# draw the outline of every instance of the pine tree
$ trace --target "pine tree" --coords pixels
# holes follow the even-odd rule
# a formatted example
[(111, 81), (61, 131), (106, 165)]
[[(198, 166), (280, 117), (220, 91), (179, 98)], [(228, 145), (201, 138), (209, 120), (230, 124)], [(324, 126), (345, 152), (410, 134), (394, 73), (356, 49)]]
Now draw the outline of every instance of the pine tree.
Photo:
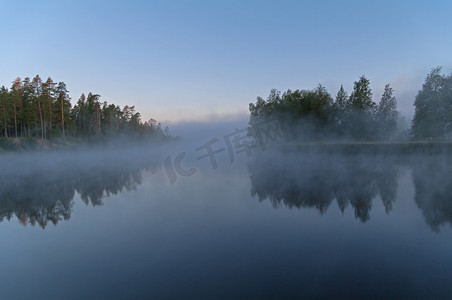
[(377, 136), (377, 124), (375, 124), (374, 116), (376, 105), (372, 100), (372, 93), (369, 80), (362, 75), (359, 80), (354, 83), (354, 89), (349, 98), (347, 107), (349, 111), (348, 113), (346, 130), (354, 139), (366, 140), (375, 139)]
[(397, 120), (398, 116), (397, 107), (397, 101), (393, 94), (393, 90), (388, 83), (385, 87), (383, 94), (378, 106), (378, 117), (380, 132), (380, 137), (385, 139), (390, 137), (395, 133), (397, 126)]
[(346, 91), (344, 89), (342, 84), (336, 96), (335, 102), (334, 105), (334, 118), (335, 122), (334, 126), (335, 131), (341, 136), (346, 133), (346, 120), (347, 116), (346, 114), (347, 110), (348, 96)]
[(17, 139), (18, 135), (18, 119), (20, 118), (19, 114), (21, 114), (21, 101), (23, 94), (22, 84), (21, 79), (18, 77), (12, 82), (13, 84), (10, 90), (10, 97), (13, 110), (14, 126), (14, 130), (15, 136)]
[(375, 103), (372, 100), (372, 91), (370, 88), (370, 81), (363, 76), (361, 76), (359, 80), (354, 83), (354, 89), (350, 96), (348, 103), (350, 107), (356, 110), (366, 111), (370, 111), (375, 107)]
[(0, 89), (0, 95), (1, 101), (0, 106), (1, 104), (1, 109), (4, 133), (4, 137), (7, 138), (8, 136), (8, 116), (7, 103), (8, 91), (3, 85)]
[(55, 100), (54, 101), (55, 95), (55, 84), (49, 76), (46, 82), (42, 83), (42, 95), (41, 93), (43, 115), (44, 123), (44, 138), (47, 138), (47, 125), (51, 131), (52, 127), (52, 107)]
[(55, 90), (56, 97), (57, 101), (57, 105), (59, 106), (59, 112), (61, 127), (61, 132), (63, 137), (65, 137), (66, 136), (65, 131), (65, 120), (68, 116), (71, 108), (70, 99), (66, 86), (67, 85), (63, 82), (59, 82)]
[(348, 102), (348, 96), (346, 91), (344, 89), (342, 84), (337, 94), (335, 102), (338, 108), (342, 109), (346, 109), (345, 108)]
[(42, 99), (42, 81), (38, 74), (36, 75), (32, 82), (33, 90), (34, 101), (37, 105), (39, 113), (39, 117), (41, 130), (41, 139), (45, 139), (45, 133), (43, 115), (42, 107), (41, 103)]
[(32, 83), (29, 77), (26, 77), (23, 82), (23, 89), (22, 106), (23, 108), (22, 121), (24, 128), (26, 128), (27, 135), (30, 137), (32, 136), (39, 118), (38, 117), (37, 108), (34, 101), (34, 88)]

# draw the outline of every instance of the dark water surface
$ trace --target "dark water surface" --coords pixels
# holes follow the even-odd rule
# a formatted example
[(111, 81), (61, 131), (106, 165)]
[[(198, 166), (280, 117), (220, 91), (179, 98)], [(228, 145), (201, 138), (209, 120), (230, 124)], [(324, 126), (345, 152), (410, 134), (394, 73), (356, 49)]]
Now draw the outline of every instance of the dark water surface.
[(0, 237), (3, 242), (0, 251), (0, 299), (22, 299), (209, 298), (321, 298), (363, 299), (367, 298), (452, 299), (452, 160), (444, 157), (421, 157), (402, 159), (394, 157), (281, 154), (266, 154), (252, 156), (248, 161), (220, 165), (217, 169), (201, 164), (193, 176), (179, 178), (172, 186), (165, 171), (158, 162), (136, 160), (137, 154), (112, 162), (103, 154), (84, 161), (70, 159), (72, 155), (63, 156), (55, 162), (47, 163), (46, 158), (21, 160), (25, 167), (1, 174), (0, 205)]

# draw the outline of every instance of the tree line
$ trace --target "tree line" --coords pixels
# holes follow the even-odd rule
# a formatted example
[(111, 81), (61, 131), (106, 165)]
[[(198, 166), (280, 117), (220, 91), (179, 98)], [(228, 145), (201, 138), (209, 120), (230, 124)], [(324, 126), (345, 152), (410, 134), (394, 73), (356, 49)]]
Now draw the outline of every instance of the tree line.
[(302, 137), (309, 140), (332, 139), (378, 141), (410, 138), (414, 140), (440, 140), (452, 138), (452, 74), (447, 76), (441, 74), (441, 67), (436, 67), (428, 75), (422, 88), (418, 93), (414, 101), (415, 113), (411, 128), (408, 133), (403, 134), (398, 126), (399, 114), (397, 110), (397, 100), (394, 95), (394, 91), (389, 84), (386, 85), (379, 103), (374, 102), (370, 82), (365, 76), (361, 76), (354, 84), (353, 90), (350, 95), (341, 86), (334, 99), (322, 85), (312, 90), (289, 90), (283, 93), (273, 89), (266, 100), (258, 96), (256, 103), (249, 104), (250, 116), (250, 126), (268, 117), (283, 119), (291, 134), (297, 137)]
[(397, 107), (397, 101), (389, 84), (385, 86), (384, 92), (378, 105), (372, 99), (372, 93), (369, 80), (362, 75), (354, 84), (354, 89), (349, 96), (342, 86), (341, 86), (334, 100), (322, 84), (312, 90), (289, 90), (282, 94), (276, 90), (272, 90), (266, 101), (259, 96), (255, 104), (251, 103), (249, 107), (250, 113), (250, 123), (259, 122), (262, 118), (273, 117), (280, 118), (287, 122), (290, 133), (295, 135), (310, 139), (329, 138), (340, 138), (358, 140), (378, 140), (394, 138), (396, 133), (398, 116)]
[(153, 119), (142, 123), (140, 113), (136, 111), (134, 106), (127, 105), (122, 108), (116, 105), (100, 101), (100, 95), (91, 93), (81, 95), (76, 104), (72, 106), (66, 83), (53, 81), (49, 76), (45, 82), (37, 74), (32, 80), (28, 76), (23, 80), (16, 78), (9, 89), (4, 86), (0, 87), (0, 137), (23, 137), (47, 139), (58, 137), (78, 137), (82, 138), (93, 137), (108, 137), (124, 135), (137, 137), (151, 135), (157, 137), (164, 137), (168, 135), (168, 129), (162, 130), (160, 123)]

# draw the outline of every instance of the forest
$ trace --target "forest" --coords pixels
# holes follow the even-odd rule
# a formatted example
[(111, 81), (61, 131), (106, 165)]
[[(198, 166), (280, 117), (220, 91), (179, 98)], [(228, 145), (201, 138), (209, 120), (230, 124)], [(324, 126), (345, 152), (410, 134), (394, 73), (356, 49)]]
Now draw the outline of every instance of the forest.
[(127, 105), (122, 108), (116, 105), (100, 101), (100, 95), (92, 93), (82, 94), (75, 105), (71, 105), (71, 99), (65, 83), (53, 81), (49, 76), (45, 82), (37, 75), (31, 80), (28, 76), (23, 80), (17, 76), (9, 89), (4, 86), (0, 87), (0, 138), (28, 138), (49, 139), (70, 137), (74, 138), (96, 140), (122, 136), (137, 138), (149, 137), (158, 138), (168, 138), (168, 128), (162, 129), (160, 123), (153, 119), (142, 122), (140, 113), (136, 111), (134, 106)]
[(341, 86), (334, 99), (322, 85), (312, 90), (300, 90), (281, 92), (273, 89), (266, 100), (258, 96), (256, 102), (249, 105), (251, 126), (267, 118), (277, 118), (285, 123), (291, 136), (310, 141), (329, 140), (362, 141), (420, 141), (447, 140), (452, 137), (452, 74), (448, 75), (441, 74), (441, 67), (436, 67), (428, 74), (422, 87), (414, 100), (415, 112), (411, 127), (406, 129), (400, 127), (400, 115), (397, 109), (397, 100), (394, 95), (394, 91), (388, 83), (385, 87), (379, 103), (374, 102), (370, 82), (365, 76), (361, 76), (354, 84), (353, 90), (350, 95)]
[[(400, 115), (397, 109), (397, 100), (391, 86), (387, 84), (378, 103), (374, 101), (369, 79), (362, 75), (355, 83), (349, 96), (342, 85), (334, 98), (321, 84), (313, 90), (288, 90), (282, 93), (273, 88), (266, 100), (260, 97), (249, 105), (250, 117), (250, 127), (266, 118), (277, 118), (285, 123), (291, 135), (309, 141), (332, 140), (359, 141), (422, 141), (449, 140), (452, 136), (452, 74), (447, 75), (441, 74), (441, 67), (436, 67), (428, 74), (422, 87), (414, 100), (415, 113), (409, 130), (400, 127)], [(0, 86), (0, 139), (4, 140), (11, 137), (50, 140), (58, 138), (72, 138), (84, 140), (105, 140), (113, 137), (152, 138), (164, 139), (170, 137), (168, 128), (162, 129), (160, 123), (153, 119), (143, 122), (140, 113), (136, 111), (134, 106), (127, 105), (123, 107), (100, 100), (100, 95), (92, 93), (82, 94), (73, 106), (65, 82), (55, 82), (49, 77), (45, 82), (37, 74), (32, 80), (28, 76), (23, 80), (18, 77), (12, 81), (10, 88)]]

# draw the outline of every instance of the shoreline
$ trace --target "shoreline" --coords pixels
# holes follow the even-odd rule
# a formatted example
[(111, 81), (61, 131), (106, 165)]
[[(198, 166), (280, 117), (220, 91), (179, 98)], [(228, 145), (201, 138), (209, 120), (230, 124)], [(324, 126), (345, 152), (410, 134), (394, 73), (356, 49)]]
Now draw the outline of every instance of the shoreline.
[(452, 141), (404, 141), (382, 142), (364, 142), (318, 142), (302, 143), (290, 142), (280, 146), (280, 150), (288, 152), (294, 151), (301, 152), (312, 152), (332, 154), (413, 154), (452, 154)]
[(146, 145), (155, 144), (177, 140), (177, 138), (169, 138), (165, 139), (153, 138), (135, 138), (124, 136), (116, 136), (118, 137), (106, 138), (97, 138), (93, 137), (88, 139), (70, 137), (62, 138), (47, 139), (35, 138), (27, 138), (21, 137), (17, 138), (13, 137), (7, 138), (0, 138), (0, 154), (32, 152), (44, 152), (88, 149), (108, 147), (119, 148), (129, 147), (131, 145)]

